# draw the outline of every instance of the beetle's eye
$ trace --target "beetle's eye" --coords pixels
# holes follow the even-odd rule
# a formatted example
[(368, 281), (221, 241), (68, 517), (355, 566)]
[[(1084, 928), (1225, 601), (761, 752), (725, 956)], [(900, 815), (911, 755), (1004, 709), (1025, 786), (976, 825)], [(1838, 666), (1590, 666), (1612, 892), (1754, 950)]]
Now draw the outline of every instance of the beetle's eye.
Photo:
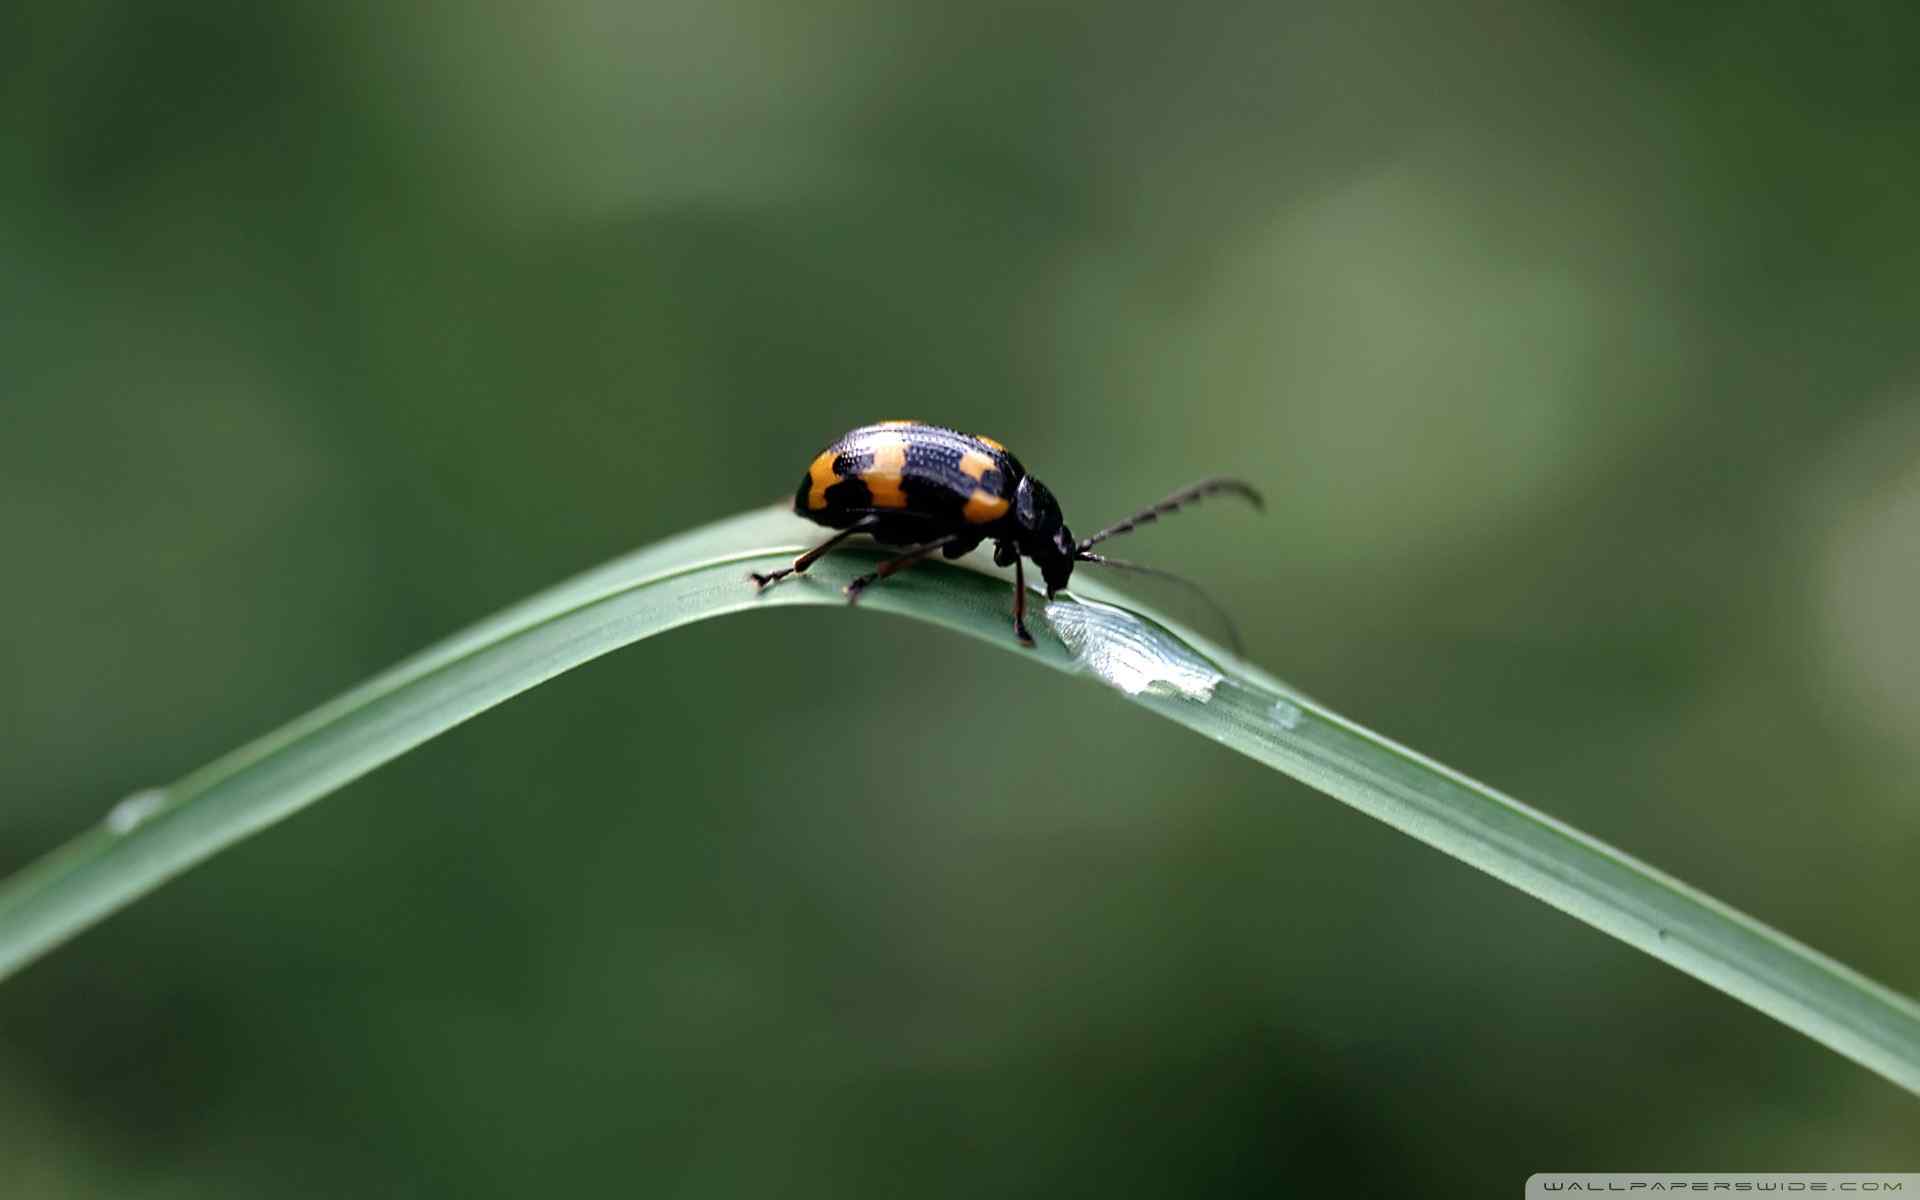
[(1063, 524), (1057, 531), (1054, 537), (1055, 546), (1061, 555), (1069, 558), (1073, 557), (1075, 549), (1075, 542), (1069, 530)]

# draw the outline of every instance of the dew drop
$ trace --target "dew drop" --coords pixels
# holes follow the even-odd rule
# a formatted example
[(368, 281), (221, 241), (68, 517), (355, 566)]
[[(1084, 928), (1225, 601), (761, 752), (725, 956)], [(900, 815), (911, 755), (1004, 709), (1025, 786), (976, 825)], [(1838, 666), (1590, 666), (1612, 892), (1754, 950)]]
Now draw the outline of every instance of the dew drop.
[(1209, 700), (1224, 677), (1210, 663), (1170, 634), (1120, 608), (1084, 600), (1049, 602), (1044, 610), (1049, 623), (1073, 655), (1076, 664), (1127, 695), (1170, 694), (1200, 701)]
[(165, 804), (166, 794), (163, 789), (151, 788), (134, 792), (115, 805), (108, 813), (104, 822), (108, 831), (116, 835), (127, 834), (152, 817)]

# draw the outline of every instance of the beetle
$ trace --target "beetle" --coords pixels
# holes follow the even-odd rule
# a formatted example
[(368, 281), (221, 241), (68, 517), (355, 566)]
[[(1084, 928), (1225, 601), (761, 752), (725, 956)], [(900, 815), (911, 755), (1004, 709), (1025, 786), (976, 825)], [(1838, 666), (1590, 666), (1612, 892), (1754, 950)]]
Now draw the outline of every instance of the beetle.
[[(1048, 599), (1067, 586), (1076, 565), (1084, 562), (1139, 571), (1171, 579), (1192, 588), (1218, 612), (1218, 606), (1188, 580), (1164, 571), (1091, 553), (1091, 547), (1206, 496), (1230, 492), (1264, 508), (1260, 493), (1241, 480), (1219, 476), (1199, 481), (1085, 539), (1075, 540), (1051, 491), (997, 440), (917, 421), (886, 421), (853, 429), (816, 454), (796, 490), (792, 506), (797, 515), (838, 531), (782, 568), (748, 577), (761, 590), (808, 567), (848, 537), (864, 533), (880, 544), (908, 549), (847, 584), (844, 594), (855, 604), (867, 587), (939, 551), (946, 559), (958, 558), (991, 539), (995, 565), (1014, 568), (1013, 626), (1019, 643), (1034, 645), (1025, 623), (1026, 591), (1023, 559), (1032, 559), (1043, 578)], [(1227, 618), (1229, 632), (1237, 646), (1238, 636)]]

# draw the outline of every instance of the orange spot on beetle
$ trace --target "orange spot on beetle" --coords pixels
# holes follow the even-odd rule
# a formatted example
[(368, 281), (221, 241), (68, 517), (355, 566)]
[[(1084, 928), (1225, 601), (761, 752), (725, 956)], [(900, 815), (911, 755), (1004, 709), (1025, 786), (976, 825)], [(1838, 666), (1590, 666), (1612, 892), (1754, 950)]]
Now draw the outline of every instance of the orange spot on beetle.
[(810, 489), (808, 499), (808, 509), (817, 510), (825, 508), (827, 503), (825, 494), (828, 488), (842, 481), (842, 477), (834, 471), (833, 464), (836, 456), (834, 451), (830, 449), (818, 455), (809, 467)]
[(990, 456), (975, 450), (966, 450), (959, 460), (959, 469), (976, 481), (981, 481), (987, 471), (994, 468), (994, 461)]
[(901, 486), (907, 458), (906, 443), (898, 441), (882, 441), (872, 447), (873, 465), (859, 476), (868, 486), (872, 506), (876, 508), (903, 509), (908, 506), (908, 498)]
[(1004, 452), (1006, 448), (1003, 444), (989, 437), (982, 435), (974, 435), (975, 439), (985, 445), (997, 451)]
[(976, 489), (969, 498), (963, 509), (962, 515), (967, 522), (976, 524), (992, 522), (1005, 515), (1009, 508), (1009, 503), (1006, 499), (992, 496), (982, 489)]

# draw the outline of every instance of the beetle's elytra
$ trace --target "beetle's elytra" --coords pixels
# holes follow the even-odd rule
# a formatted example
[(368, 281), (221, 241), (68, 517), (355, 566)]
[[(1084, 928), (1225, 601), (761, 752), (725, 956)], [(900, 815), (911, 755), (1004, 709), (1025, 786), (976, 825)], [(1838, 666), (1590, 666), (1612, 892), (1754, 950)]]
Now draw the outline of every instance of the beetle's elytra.
[(762, 588), (806, 569), (835, 545), (856, 532), (907, 551), (846, 585), (849, 602), (856, 602), (865, 588), (937, 551), (955, 559), (991, 540), (996, 564), (1015, 567), (1013, 616), (1015, 636), (1025, 645), (1033, 644), (1025, 624), (1024, 558), (1032, 559), (1041, 572), (1049, 599), (1066, 586), (1078, 562), (1166, 573), (1088, 553), (1093, 546), (1200, 498), (1220, 492), (1236, 493), (1260, 508), (1262, 499), (1251, 486), (1234, 478), (1202, 480), (1085, 539), (1075, 541), (1051, 492), (996, 440), (915, 421), (889, 421), (855, 428), (814, 457), (794, 494), (795, 513), (838, 532), (777, 571), (750, 576)]

